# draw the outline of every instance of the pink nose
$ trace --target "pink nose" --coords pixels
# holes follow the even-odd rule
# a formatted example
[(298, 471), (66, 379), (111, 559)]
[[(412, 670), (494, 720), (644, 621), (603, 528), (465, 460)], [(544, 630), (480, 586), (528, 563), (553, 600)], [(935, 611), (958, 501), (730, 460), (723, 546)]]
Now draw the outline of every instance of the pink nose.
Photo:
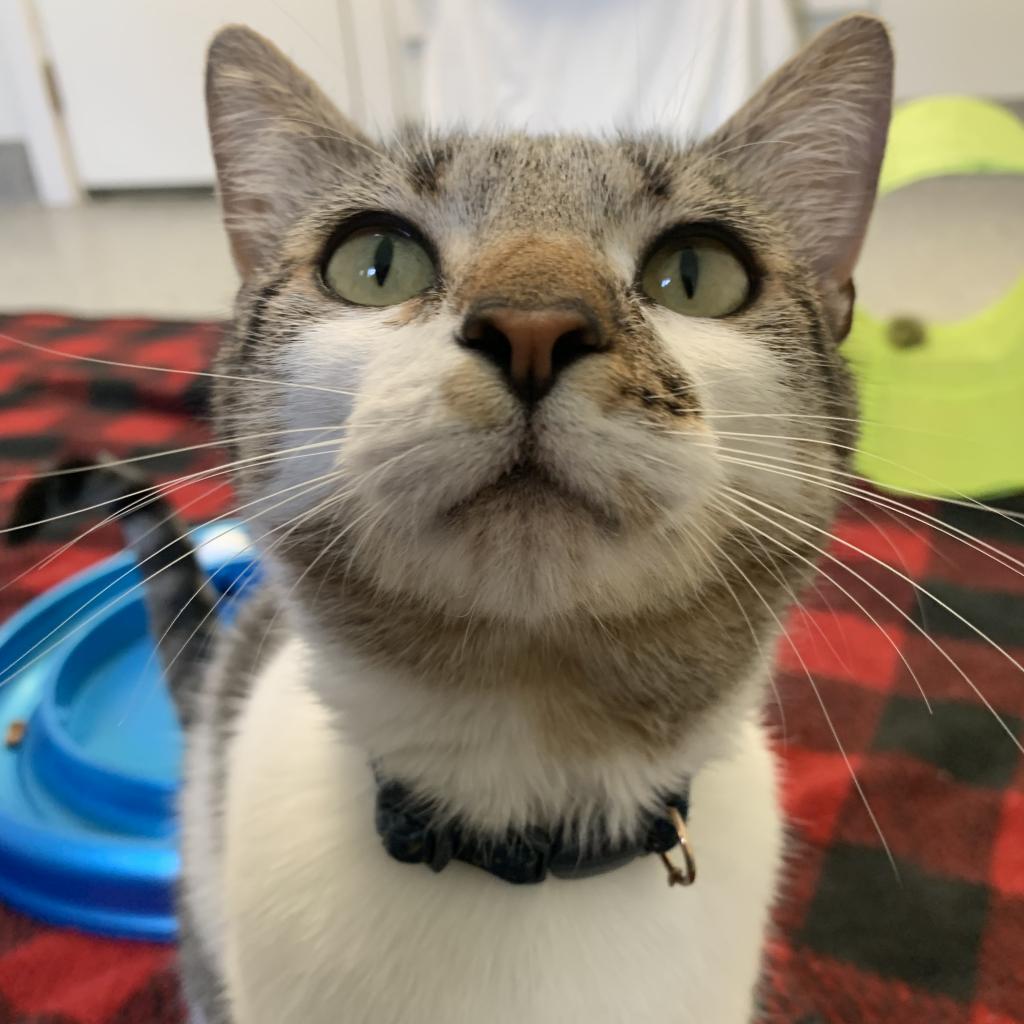
[(463, 345), (478, 352), (499, 368), (516, 394), (528, 404), (539, 400), (549, 391), (561, 371), (584, 356), (601, 349), (602, 344), (595, 318), (575, 309), (553, 308), (532, 309), (492, 306), (466, 316), (460, 341)]

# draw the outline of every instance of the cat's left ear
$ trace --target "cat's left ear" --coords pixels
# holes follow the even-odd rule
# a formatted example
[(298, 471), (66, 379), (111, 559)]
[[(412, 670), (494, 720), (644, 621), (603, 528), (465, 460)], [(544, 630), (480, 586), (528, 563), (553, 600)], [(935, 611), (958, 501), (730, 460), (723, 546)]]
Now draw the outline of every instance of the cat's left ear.
[(837, 22), (769, 78), (756, 95), (700, 148), (727, 162), (785, 218), (804, 257), (816, 271), (837, 337), (848, 332), (853, 298), (852, 274), (864, 237), (874, 200), (888, 129), (892, 102), (893, 52), (887, 31), (879, 19), (856, 15)]

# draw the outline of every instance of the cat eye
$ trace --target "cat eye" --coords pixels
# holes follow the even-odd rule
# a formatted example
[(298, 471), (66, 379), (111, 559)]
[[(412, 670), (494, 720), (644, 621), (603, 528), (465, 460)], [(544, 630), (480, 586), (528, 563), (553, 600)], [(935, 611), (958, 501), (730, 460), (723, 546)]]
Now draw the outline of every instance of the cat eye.
[(355, 231), (343, 238), (330, 255), (323, 269), (323, 279), (330, 289), (341, 298), (356, 305), (381, 307), (399, 304), (425, 291), (433, 285), (437, 276), (435, 264), (426, 247), (401, 228), (390, 226), (369, 226)]
[(735, 312), (747, 302), (753, 290), (753, 281), (745, 262), (729, 244), (717, 238), (694, 233), (674, 236), (657, 247), (646, 261), (640, 277), (640, 286), (645, 294), (659, 304), (685, 316), (712, 318), (723, 317)]

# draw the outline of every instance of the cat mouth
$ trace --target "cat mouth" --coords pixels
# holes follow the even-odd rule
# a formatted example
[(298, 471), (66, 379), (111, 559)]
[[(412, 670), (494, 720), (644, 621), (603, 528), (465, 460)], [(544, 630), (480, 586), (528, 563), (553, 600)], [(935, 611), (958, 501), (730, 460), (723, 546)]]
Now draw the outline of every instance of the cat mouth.
[(462, 524), (470, 513), (476, 516), (503, 509), (517, 512), (524, 517), (554, 508), (564, 514), (583, 513), (605, 532), (619, 533), (621, 525), (612, 510), (557, 478), (533, 457), (526, 457), (516, 461), (491, 481), (447, 509), (441, 516), (447, 525), (456, 526)]

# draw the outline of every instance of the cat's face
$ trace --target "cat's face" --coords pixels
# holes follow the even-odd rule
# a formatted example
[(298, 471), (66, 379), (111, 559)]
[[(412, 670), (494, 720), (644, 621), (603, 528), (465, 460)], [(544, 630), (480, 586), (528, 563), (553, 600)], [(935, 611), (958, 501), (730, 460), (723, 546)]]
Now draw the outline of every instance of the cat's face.
[[(468, 136), (403, 138), (388, 147), (363, 141), (293, 69), (256, 37), (234, 30), (213, 49), (211, 101), (222, 183), (237, 257), (245, 275), (236, 331), (218, 369), (256, 381), (221, 388), (220, 427), (227, 438), (281, 428), (293, 433), (232, 445), (243, 459), (294, 444), (321, 443), (298, 457), (239, 470), (243, 495), (256, 502), (256, 527), (286, 573), (310, 601), (331, 601), (333, 581), (352, 575), (390, 595), (415, 598), (454, 615), (534, 622), (583, 611), (615, 617), (698, 599), (710, 582), (743, 570), (736, 495), (763, 501), (819, 526), (832, 515), (829, 491), (751, 468), (748, 460), (800, 460), (807, 473), (827, 478), (843, 468), (855, 403), (838, 345), (849, 321), (849, 278), (873, 192), (888, 108), (885, 36), (859, 33), (845, 73), (820, 56), (782, 74), (798, 93), (817, 64), (821, 82), (796, 99), (771, 86), (714, 139), (692, 149), (662, 141)], [(831, 134), (813, 105), (850, 93), (850, 122)], [(793, 154), (815, 131), (823, 133), (819, 160)], [(878, 60), (865, 76), (864, 56), (878, 50)], [(272, 87), (286, 79), (291, 97)]]

